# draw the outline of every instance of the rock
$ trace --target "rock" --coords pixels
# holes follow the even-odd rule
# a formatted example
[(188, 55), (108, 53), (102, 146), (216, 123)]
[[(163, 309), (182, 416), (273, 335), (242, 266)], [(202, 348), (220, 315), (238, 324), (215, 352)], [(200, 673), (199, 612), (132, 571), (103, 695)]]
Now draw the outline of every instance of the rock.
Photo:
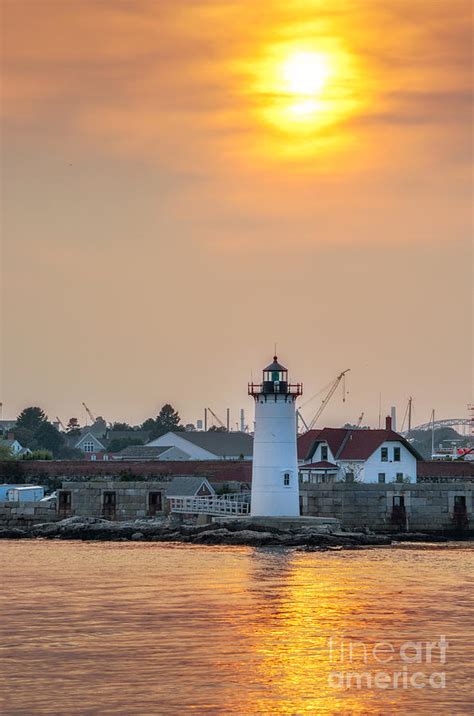
[(405, 532), (403, 533), (391, 533), (387, 535), (391, 540), (399, 542), (446, 542), (449, 540), (445, 537), (440, 535), (432, 535), (424, 533)]
[(13, 527), (0, 527), (0, 539), (22, 539), (31, 537), (31, 533), (27, 530), (19, 528)]
[(134, 532), (131, 536), (131, 540), (136, 541), (140, 541), (144, 539), (144, 534), (141, 532)]
[(33, 526), (31, 530), (32, 536), (37, 537), (51, 537), (59, 534), (60, 529), (59, 526), (60, 523), (41, 523)]
[(271, 532), (262, 532), (254, 530), (241, 530), (243, 531), (228, 532), (225, 538), (225, 544), (241, 545), (258, 546), (262, 546), (270, 544), (279, 544), (279, 540), (278, 536)]
[(191, 537), (192, 543), (201, 544), (227, 544), (226, 540), (231, 534), (227, 529), (223, 528), (217, 528), (219, 529), (207, 530), (199, 533)]

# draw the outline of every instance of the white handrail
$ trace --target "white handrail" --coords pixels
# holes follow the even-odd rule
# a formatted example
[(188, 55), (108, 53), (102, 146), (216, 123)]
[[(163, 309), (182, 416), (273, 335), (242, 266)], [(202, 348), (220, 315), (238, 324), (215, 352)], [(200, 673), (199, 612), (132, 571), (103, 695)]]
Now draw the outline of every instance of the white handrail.
[(221, 515), (222, 514), (239, 514), (241, 515), (250, 513), (250, 502), (241, 500), (231, 499), (223, 499), (223, 497), (185, 497), (181, 498), (169, 498), (170, 506), (170, 511), (174, 513), (182, 513), (195, 514), (200, 513)]

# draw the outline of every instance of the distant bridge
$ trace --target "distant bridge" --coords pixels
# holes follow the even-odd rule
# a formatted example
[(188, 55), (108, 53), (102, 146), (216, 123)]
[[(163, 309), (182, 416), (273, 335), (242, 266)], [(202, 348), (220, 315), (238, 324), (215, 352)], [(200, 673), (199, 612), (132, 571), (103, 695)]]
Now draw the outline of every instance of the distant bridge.
[(413, 427), (412, 427), (410, 431), (403, 431), (401, 434), (405, 436), (414, 431), (419, 430), (421, 431), (426, 430), (431, 430), (432, 428), (437, 429), (447, 427), (460, 427), (463, 435), (469, 434), (469, 428), (474, 426), (473, 421), (469, 418), (455, 418), (451, 419), (447, 419), (432, 421)]
[(250, 515), (250, 492), (244, 493), (226, 494), (221, 496), (207, 497), (183, 497), (169, 498), (171, 512), (185, 514), (206, 514), (214, 516), (221, 516), (225, 515), (234, 516)]

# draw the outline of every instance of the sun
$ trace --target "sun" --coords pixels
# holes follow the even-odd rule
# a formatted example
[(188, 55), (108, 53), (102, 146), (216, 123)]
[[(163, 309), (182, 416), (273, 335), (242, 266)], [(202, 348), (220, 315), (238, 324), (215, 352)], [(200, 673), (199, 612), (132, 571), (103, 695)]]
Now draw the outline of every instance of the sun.
[(263, 46), (251, 61), (247, 59), (238, 68), (242, 77), (248, 72), (248, 82), (245, 89), (253, 99), (251, 110), (259, 126), (268, 130), (259, 134), (259, 147), (265, 147), (264, 151), (280, 157), (308, 156), (333, 150), (337, 144), (348, 140), (341, 128), (350, 115), (355, 114), (366, 100), (364, 93), (364, 79), (360, 60), (340, 37), (322, 36), (314, 39), (273, 42)]
[(313, 52), (296, 52), (285, 59), (281, 68), (282, 77), (285, 88), (289, 93), (300, 96), (313, 97), (322, 91), (330, 78), (331, 72), (330, 58), (326, 55)]

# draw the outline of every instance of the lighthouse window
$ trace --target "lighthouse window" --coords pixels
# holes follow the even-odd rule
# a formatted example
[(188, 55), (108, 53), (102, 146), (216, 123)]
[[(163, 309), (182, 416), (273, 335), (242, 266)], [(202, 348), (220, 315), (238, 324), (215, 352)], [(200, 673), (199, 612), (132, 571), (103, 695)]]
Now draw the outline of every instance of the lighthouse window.
[(284, 486), (289, 486), (290, 484), (290, 473), (284, 473)]

